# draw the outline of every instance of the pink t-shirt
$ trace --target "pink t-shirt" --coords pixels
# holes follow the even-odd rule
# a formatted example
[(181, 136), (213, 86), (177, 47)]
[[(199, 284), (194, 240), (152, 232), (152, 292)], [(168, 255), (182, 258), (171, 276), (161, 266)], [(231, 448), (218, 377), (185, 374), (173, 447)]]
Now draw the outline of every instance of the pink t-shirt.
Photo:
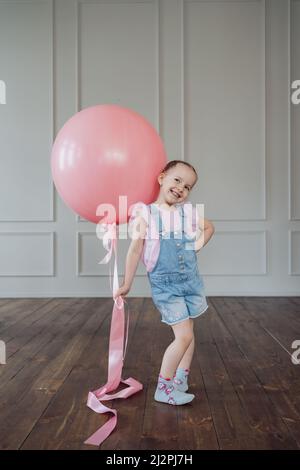
[[(159, 255), (160, 247), (160, 243), (158, 229), (158, 221), (150, 211), (150, 206), (140, 201), (132, 206), (130, 218), (128, 223), (130, 232), (132, 222), (138, 216), (142, 216), (146, 222), (147, 228), (143, 250), (141, 258), (145, 266), (147, 271), (152, 271), (156, 264)], [(155, 204), (156, 207), (160, 212), (162, 223), (163, 234), (166, 234), (171, 231), (179, 231), (184, 229), (185, 235), (191, 239), (195, 237), (197, 226), (198, 228), (199, 215), (196, 209), (189, 201), (185, 203), (175, 204), (174, 206), (177, 210), (167, 210)], [(180, 206), (183, 206), (184, 212), (184, 227), (182, 227), (182, 222)]]

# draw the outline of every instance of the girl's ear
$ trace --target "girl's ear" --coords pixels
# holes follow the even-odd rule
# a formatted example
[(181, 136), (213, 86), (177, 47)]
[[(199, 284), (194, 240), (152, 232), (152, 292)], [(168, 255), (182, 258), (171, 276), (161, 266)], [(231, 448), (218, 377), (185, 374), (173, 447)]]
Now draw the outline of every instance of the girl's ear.
[(164, 173), (160, 173), (158, 177), (158, 182), (161, 187), (161, 185), (164, 177)]

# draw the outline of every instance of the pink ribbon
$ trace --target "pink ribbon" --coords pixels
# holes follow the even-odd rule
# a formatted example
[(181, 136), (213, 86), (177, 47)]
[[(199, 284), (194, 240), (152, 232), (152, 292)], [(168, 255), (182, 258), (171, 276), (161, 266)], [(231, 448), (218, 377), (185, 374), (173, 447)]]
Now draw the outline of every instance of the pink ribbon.
[[(124, 349), (124, 330), (125, 324), (124, 305), (124, 301), (120, 295), (114, 301), (111, 324), (109, 345), (108, 378), (106, 384), (93, 392), (89, 391), (87, 402), (88, 407), (97, 413), (102, 414), (108, 412), (114, 414), (108, 421), (83, 443), (98, 446), (111, 434), (117, 423), (117, 411), (104, 406), (101, 402), (118, 398), (127, 398), (132, 395), (143, 389), (143, 385), (139, 382), (131, 377), (125, 380), (122, 379), (122, 371), (127, 347), (129, 323), (129, 312), (127, 318), (126, 340)], [(113, 284), (113, 295), (119, 289), (117, 263), (117, 250), (116, 223), (103, 225), (105, 232), (103, 236), (103, 246), (108, 252), (104, 258), (98, 264), (109, 263), (113, 250), (115, 255)], [(117, 388), (121, 382), (129, 387), (109, 396), (106, 392), (112, 392)], [(111, 286), (111, 270), (110, 272), (110, 288)]]

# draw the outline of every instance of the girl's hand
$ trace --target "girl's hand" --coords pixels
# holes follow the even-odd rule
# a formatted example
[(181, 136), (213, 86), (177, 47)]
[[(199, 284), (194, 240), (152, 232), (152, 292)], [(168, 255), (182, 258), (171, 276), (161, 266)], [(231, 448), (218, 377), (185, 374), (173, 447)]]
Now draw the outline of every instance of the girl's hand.
[(126, 286), (128, 285), (122, 284), (118, 290), (117, 290), (113, 296), (114, 301), (117, 297), (121, 296), (124, 297), (128, 294), (129, 290), (130, 292), (130, 287)]

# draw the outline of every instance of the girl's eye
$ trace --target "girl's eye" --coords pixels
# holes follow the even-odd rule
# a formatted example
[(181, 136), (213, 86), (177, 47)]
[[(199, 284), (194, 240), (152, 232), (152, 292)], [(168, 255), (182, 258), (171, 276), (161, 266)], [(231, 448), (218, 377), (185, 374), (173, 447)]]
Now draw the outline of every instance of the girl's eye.
[(179, 179), (177, 178), (175, 178), (175, 181), (179, 181)]

